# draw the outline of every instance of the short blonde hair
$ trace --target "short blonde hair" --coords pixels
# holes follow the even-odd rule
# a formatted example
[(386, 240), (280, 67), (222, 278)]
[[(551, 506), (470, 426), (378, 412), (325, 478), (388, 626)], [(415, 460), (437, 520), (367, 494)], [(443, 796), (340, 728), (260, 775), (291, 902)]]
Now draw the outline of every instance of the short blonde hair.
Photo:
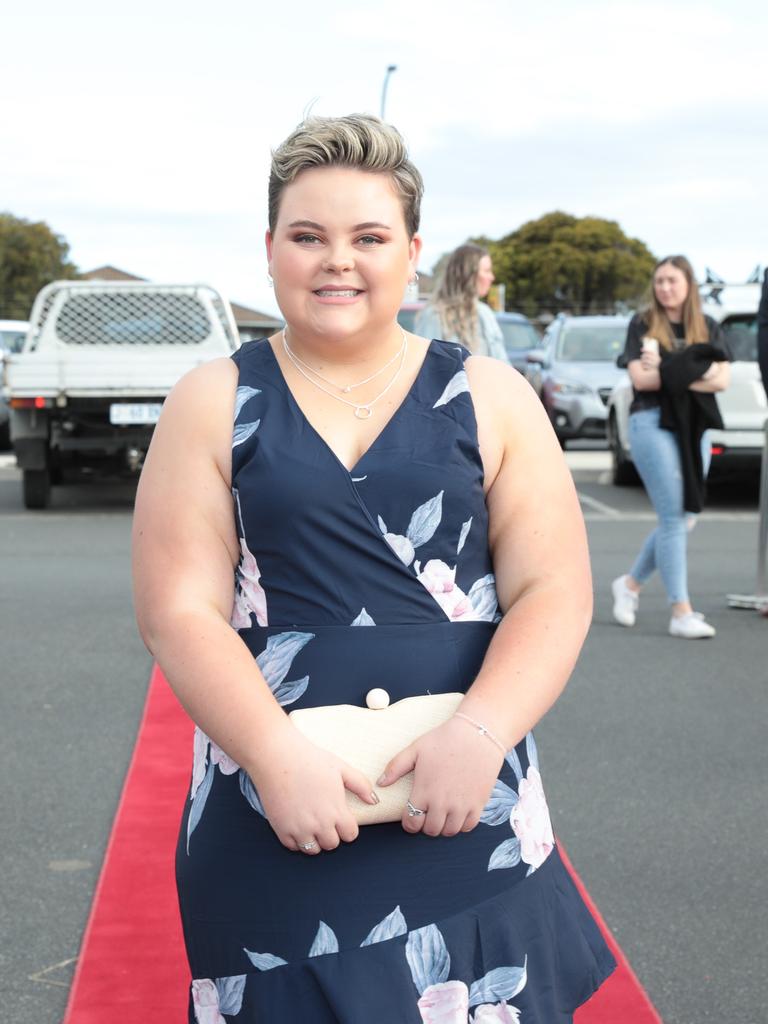
[(273, 151), (268, 190), (269, 231), (275, 230), (283, 190), (304, 171), (312, 168), (341, 166), (390, 175), (394, 186), (401, 198), (407, 231), (410, 239), (418, 232), (423, 184), (421, 174), (409, 159), (405, 142), (397, 129), (372, 115), (352, 114), (342, 117), (312, 117), (305, 120)]

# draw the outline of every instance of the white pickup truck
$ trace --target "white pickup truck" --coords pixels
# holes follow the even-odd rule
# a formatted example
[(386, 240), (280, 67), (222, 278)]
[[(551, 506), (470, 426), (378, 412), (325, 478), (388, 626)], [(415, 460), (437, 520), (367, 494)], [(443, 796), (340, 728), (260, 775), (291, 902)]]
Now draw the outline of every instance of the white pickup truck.
[(23, 495), (26, 508), (45, 508), (49, 504), (51, 487), (70, 469), (136, 472), (140, 469), (165, 397), (184, 372), (212, 358), (230, 355), (240, 344), (230, 305), (210, 285), (164, 285), (139, 282), (59, 281), (46, 286), (36, 297), (22, 351), (4, 359), (4, 393), (10, 409), (11, 440), (23, 475)]

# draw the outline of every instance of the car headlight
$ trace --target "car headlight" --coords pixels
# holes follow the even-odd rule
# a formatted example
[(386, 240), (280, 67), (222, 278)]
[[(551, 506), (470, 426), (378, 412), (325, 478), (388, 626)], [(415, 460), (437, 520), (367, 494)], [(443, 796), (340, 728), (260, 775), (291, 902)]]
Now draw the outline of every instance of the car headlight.
[(557, 393), (564, 394), (591, 394), (593, 389), (582, 383), (574, 381), (556, 380), (552, 386), (552, 390)]

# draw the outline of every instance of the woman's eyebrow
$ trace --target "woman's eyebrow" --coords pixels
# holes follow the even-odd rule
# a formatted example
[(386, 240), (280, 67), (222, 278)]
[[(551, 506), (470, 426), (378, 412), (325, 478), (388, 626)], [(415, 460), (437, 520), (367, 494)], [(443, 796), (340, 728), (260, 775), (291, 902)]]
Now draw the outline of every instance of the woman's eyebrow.
[[(289, 224), (289, 228), (306, 228), (318, 231), (325, 231), (324, 226), (310, 220), (297, 220)], [(352, 227), (352, 231), (368, 230), (377, 228), (380, 229), (390, 230), (390, 227), (380, 222), (363, 222)]]

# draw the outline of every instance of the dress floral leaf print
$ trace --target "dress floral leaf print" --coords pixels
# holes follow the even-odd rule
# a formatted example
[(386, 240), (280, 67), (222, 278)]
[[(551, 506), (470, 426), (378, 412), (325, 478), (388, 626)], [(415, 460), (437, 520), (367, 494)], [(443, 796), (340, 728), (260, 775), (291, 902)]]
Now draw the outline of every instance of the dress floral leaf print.
[(314, 633), (289, 631), (269, 637), (265, 650), (257, 656), (256, 662), (273, 694), (285, 678), (295, 657), (309, 641), (314, 638)]
[(407, 933), (407, 923), (398, 905), (389, 915), (373, 928), (367, 937), (361, 944), (362, 947), (393, 938)]
[(513, 770), (517, 778), (518, 782), (524, 777), (521, 763), (519, 757), (515, 748), (511, 748), (507, 753), (505, 757), (506, 762)]
[(235, 1017), (241, 1011), (246, 979), (246, 974), (227, 977), (217, 978), (215, 982), (219, 998), (219, 1008), (222, 1013)]
[(490, 971), (484, 977), (473, 983), (470, 989), (470, 1007), (483, 1002), (493, 1002), (512, 999), (525, 987), (527, 980), (527, 957), (522, 967), (501, 967)]
[(253, 810), (257, 811), (262, 817), (266, 818), (265, 811), (254, 785), (245, 770), (241, 769), (239, 773), (239, 784), (241, 792)]
[(461, 370), (452, 377), (439, 398), (435, 403), (433, 408), (438, 408), (447, 404), (454, 398), (464, 392), (469, 392), (469, 383), (466, 371)]
[(414, 511), (405, 535), (415, 548), (427, 543), (433, 536), (442, 519), (442, 499), (444, 491), (441, 491)]
[(406, 956), (416, 988), (421, 994), (431, 985), (447, 981), (450, 970), (450, 957), (443, 936), (436, 925), (432, 924), (409, 933), (406, 945)]
[(339, 945), (338, 940), (333, 930), (324, 922), (320, 920), (318, 931), (308, 954), (309, 958), (330, 953), (338, 953), (339, 949)]
[(246, 442), (259, 427), (261, 421), (260, 419), (253, 422), (236, 426), (233, 432), (232, 441), (232, 449)]
[(261, 574), (256, 559), (249, 549), (245, 539), (239, 491), (233, 487), (232, 492), (236, 507), (241, 554), (235, 575), (235, 588), (233, 608), (230, 623), (236, 629), (252, 628), (251, 614), (255, 616), (257, 625), (268, 626), (268, 620), (266, 594), (260, 583)]
[(495, 585), (495, 579), (493, 574), (488, 574), (474, 583), (467, 596), (479, 620), (493, 622), (496, 615), (498, 606), (498, 600)]
[(236, 423), (241, 411), (247, 402), (256, 395), (260, 394), (261, 390), (253, 387), (240, 385), (236, 388), (236, 396), (234, 410), (234, 422)]
[(275, 698), (282, 707), (293, 703), (301, 697), (306, 690), (309, 682), (309, 676), (306, 676), (301, 679), (294, 681), (282, 684), (273, 691)]
[(226, 1024), (220, 1012), (218, 989), (211, 979), (197, 979), (192, 981), (192, 998), (196, 1024)]
[(518, 800), (518, 794), (501, 780), (497, 780), (488, 802), (483, 810), (480, 822), (487, 825), (497, 826), (509, 822), (511, 812)]
[(353, 621), (351, 625), (356, 627), (375, 626), (375, 623), (373, 619), (369, 614), (364, 607), (363, 607), (357, 617)]
[(244, 948), (243, 950), (253, 965), (258, 969), (262, 971), (273, 969), (277, 967), (286, 965), (287, 961), (270, 953), (262, 953), (252, 952)]
[(457, 556), (461, 553), (472, 525), (472, 521), (473, 517), (470, 517), (467, 521), (463, 523), (457, 547)]
[(191, 806), (187, 823), (187, 853), (189, 853), (189, 842), (192, 834), (199, 822), (206, 802), (212, 786), (215, 767), (213, 763), (209, 763), (204, 777), (196, 791)]
[(535, 739), (533, 733), (529, 732), (526, 737), (526, 752), (528, 759), (529, 765), (539, 771), (539, 762), (537, 749)]
[(489, 871), (493, 870), (516, 867), (521, 861), (521, 844), (519, 838), (512, 838), (504, 841), (494, 850), (491, 856), (488, 867)]

